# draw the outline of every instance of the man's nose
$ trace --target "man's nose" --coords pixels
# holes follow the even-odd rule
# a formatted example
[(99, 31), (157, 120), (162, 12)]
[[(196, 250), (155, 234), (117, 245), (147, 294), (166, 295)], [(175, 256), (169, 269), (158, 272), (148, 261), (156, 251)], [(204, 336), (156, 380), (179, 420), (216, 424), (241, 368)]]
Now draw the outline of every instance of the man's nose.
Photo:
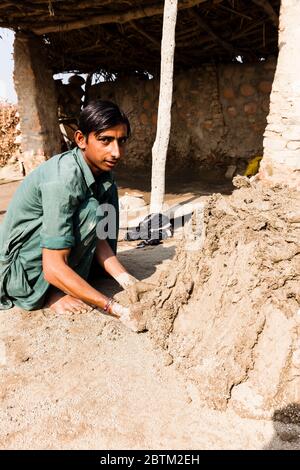
[(119, 144), (117, 140), (114, 140), (112, 143), (111, 151), (111, 155), (115, 158), (117, 159), (120, 158), (121, 155), (120, 148)]

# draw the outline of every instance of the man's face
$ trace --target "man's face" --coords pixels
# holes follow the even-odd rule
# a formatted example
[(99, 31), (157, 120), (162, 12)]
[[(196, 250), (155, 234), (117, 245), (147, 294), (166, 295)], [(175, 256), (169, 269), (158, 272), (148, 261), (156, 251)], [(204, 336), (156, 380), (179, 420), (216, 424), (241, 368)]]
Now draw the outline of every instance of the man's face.
[(76, 131), (75, 135), (75, 139), (78, 146), (82, 151), (86, 162), (95, 176), (96, 176), (103, 172), (112, 170), (125, 153), (125, 146), (127, 139), (127, 126), (124, 124), (120, 124), (105, 130), (100, 133), (95, 133), (93, 132), (88, 135), (88, 139), (83, 135), (81, 131)]

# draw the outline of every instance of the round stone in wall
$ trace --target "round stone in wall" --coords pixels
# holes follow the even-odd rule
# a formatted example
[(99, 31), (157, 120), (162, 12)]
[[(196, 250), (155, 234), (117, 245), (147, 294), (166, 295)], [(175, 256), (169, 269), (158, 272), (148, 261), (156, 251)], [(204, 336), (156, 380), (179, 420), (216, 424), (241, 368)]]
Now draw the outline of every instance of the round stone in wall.
[(146, 113), (142, 113), (140, 116), (140, 120), (143, 125), (147, 125), (148, 123), (148, 117)]
[(229, 99), (233, 99), (235, 98), (235, 94), (233, 89), (228, 87), (223, 90), (223, 94), (224, 98)]
[(249, 102), (244, 105), (244, 112), (247, 114), (255, 114), (257, 110), (257, 104), (254, 102)]
[(240, 91), (243, 96), (248, 97), (254, 95), (255, 91), (254, 87), (250, 84), (244, 84), (240, 86)]
[(268, 81), (263, 81), (259, 83), (259, 89), (262, 93), (269, 94), (271, 91), (272, 87), (272, 83)]
[(227, 112), (229, 116), (234, 117), (237, 115), (237, 111), (235, 107), (231, 106), (227, 108)]
[(277, 61), (274, 57), (273, 59), (269, 59), (264, 65), (264, 67), (266, 70), (270, 70), (275, 71), (277, 63)]
[(143, 105), (144, 109), (148, 109), (147, 110), (151, 108), (151, 105), (150, 100), (146, 99), (145, 99), (143, 103)]

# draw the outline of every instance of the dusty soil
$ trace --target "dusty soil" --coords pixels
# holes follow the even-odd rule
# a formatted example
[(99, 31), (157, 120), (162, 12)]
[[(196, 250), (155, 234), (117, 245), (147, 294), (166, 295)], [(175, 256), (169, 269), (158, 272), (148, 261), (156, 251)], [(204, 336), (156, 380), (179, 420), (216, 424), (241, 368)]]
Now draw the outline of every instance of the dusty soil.
[[(277, 414), (250, 418), (237, 407), (229, 406), (233, 384), (242, 383), (251, 370), (253, 344), (259, 344), (257, 332), (265, 329), (267, 311), (261, 302), (262, 297), (275, 293), (281, 314), (288, 318), (292, 317), (297, 301), (292, 277), (295, 254), (294, 239), (286, 240), (294, 234), (282, 213), (281, 203), (276, 203), (273, 192), (257, 209), (259, 198), (249, 198), (249, 189), (243, 188), (233, 196), (212, 196), (205, 214), (206, 239), (201, 238), (202, 250), (189, 239), (190, 247), (198, 248), (187, 253), (183, 249), (184, 240), (172, 239), (158, 246), (137, 250), (129, 243), (121, 242), (119, 256), (130, 272), (139, 278), (162, 284), (143, 301), (149, 331), (138, 334), (132, 333), (116, 321), (95, 310), (88, 314), (56, 316), (47, 309), (29, 313), (16, 308), (1, 313), (0, 332), (0, 448), (5, 449), (116, 449), (120, 448), (141, 449), (295, 449), (300, 447), (295, 420), (297, 408), (282, 419), (277, 406)], [(174, 203), (196, 197), (205, 202), (213, 190), (209, 184), (204, 191), (199, 183), (185, 193), (169, 192), (168, 199)], [(0, 186), (0, 218), (4, 214), (7, 203), (18, 183), (8, 183)], [(258, 246), (258, 240), (267, 240), (267, 232), (273, 232), (272, 257), (263, 256), (266, 245)], [(118, 292), (118, 287), (106, 278), (97, 284), (108, 296)], [(278, 268), (284, 277), (284, 296), (280, 286), (273, 288)], [(278, 259), (273, 279), (271, 275), (274, 266), (268, 266), (273, 255)], [(222, 361), (212, 361), (203, 368), (203, 358), (219, 357)], [(293, 198), (285, 212), (293, 211), (296, 203)], [(123, 191), (142, 187), (123, 184)], [(217, 189), (230, 194), (227, 184)], [(290, 255), (280, 259), (280, 253), (286, 253), (287, 243)], [(243, 329), (244, 333), (242, 349), (239, 334)], [(233, 358), (230, 368), (224, 358)], [(251, 285), (251, 303), (248, 298)]]
[(226, 198), (217, 193), (208, 199), (203, 218), (200, 222), (195, 217), (191, 224), (191, 235), (179, 244), (174, 260), (155, 279), (158, 287), (146, 295), (144, 309), (147, 327), (154, 341), (168, 352), (171, 360), (197, 385), (205, 403), (219, 410), (224, 410), (230, 405), (243, 416), (260, 417), (271, 416), (275, 409), (295, 403), (300, 404), (299, 390), (300, 344), (300, 193), (284, 187), (265, 188), (259, 183), (249, 184), (247, 178), (240, 177), (235, 183), (242, 187)]

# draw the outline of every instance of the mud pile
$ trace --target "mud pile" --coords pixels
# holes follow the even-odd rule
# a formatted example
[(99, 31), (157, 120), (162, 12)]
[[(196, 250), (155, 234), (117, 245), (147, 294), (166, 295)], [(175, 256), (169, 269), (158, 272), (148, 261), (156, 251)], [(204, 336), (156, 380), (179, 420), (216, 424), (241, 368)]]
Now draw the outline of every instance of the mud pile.
[[(159, 274), (158, 288), (144, 296), (143, 302), (147, 320), (147, 327), (155, 342), (170, 353), (171, 358), (190, 380), (197, 384), (203, 400), (214, 408), (223, 410), (230, 406), (244, 416), (266, 417), (279, 407), (300, 401), (300, 281), (300, 196), (298, 192), (282, 187), (265, 188), (258, 182), (251, 185), (246, 178), (237, 177), (235, 183), (238, 187), (229, 198), (216, 194), (210, 197), (205, 209), (202, 236), (195, 234), (193, 243), (182, 240), (175, 256), (166, 269)], [(193, 219), (194, 227), (198, 222)], [(197, 239), (201, 241), (197, 248)]]
[(0, 103), (0, 163), (0, 167), (4, 166), (8, 161), (12, 157), (16, 154), (19, 148), (19, 144), (15, 141), (19, 133), (18, 127), (19, 119), (17, 111), (16, 106), (5, 103)]

